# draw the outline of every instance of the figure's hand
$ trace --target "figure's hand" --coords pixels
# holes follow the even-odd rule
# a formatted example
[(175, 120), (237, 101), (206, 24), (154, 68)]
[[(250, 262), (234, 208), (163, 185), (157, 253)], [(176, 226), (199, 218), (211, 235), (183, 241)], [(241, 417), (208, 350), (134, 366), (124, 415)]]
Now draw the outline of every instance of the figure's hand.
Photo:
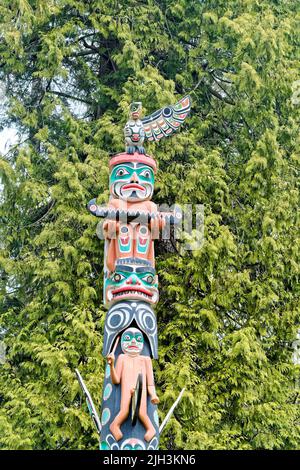
[(107, 357), (107, 362), (108, 364), (113, 366), (115, 361), (115, 357), (114, 353), (110, 353)]
[(151, 398), (151, 403), (154, 404), (159, 404), (160, 401), (157, 395), (152, 395)]
[(110, 239), (115, 239), (119, 231), (119, 222), (111, 220), (105, 220), (102, 227), (105, 238)]

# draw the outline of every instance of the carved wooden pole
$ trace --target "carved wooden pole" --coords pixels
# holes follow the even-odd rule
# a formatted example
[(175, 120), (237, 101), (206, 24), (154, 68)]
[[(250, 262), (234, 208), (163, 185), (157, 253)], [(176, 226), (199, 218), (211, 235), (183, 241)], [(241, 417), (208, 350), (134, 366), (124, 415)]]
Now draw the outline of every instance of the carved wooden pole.
[[(153, 308), (158, 301), (158, 281), (155, 269), (154, 241), (167, 224), (175, 223), (181, 214), (159, 212), (157, 206), (152, 200), (157, 163), (153, 157), (146, 154), (143, 145), (144, 139), (155, 141), (171, 134), (178, 129), (189, 113), (191, 104), (188, 95), (175, 105), (166, 107), (141, 120), (141, 102), (133, 103), (130, 108), (130, 118), (125, 127), (125, 152), (113, 156), (110, 160), (110, 200), (106, 207), (98, 206), (95, 199), (90, 201), (88, 208), (93, 215), (105, 218), (102, 228), (105, 239), (104, 280), (104, 303), (108, 310), (105, 322), (103, 354), (107, 359), (104, 381), (101, 419), (93, 417), (100, 435), (100, 449), (121, 450), (125, 449), (140, 450), (157, 450), (159, 443), (159, 426), (157, 406), (160, 401), (156, 393), (152, 364), (152, 359), (157, 359), (157, 324)], [(95, 414), (91, 399), (84, 388), (91, 414)], [(78, 379), (83, 382), (78, 372)]]

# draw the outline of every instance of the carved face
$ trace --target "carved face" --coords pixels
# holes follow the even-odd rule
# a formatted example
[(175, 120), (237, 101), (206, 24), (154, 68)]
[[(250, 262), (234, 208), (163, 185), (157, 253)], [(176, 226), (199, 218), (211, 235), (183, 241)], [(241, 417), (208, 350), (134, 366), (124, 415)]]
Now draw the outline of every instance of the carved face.
[(139, 300), (153, 304), (158, 301), (158, 280), (154, 269), (150, 267), (137, 265), (132, 266), (128, 265), (117, 264), (115, 270), (105, 281), (105, 300), (108, 305), (121, 300)]
[(143, 163), (127, 162), (114, 166), (110, 175), (110, 182), (109, 180), (111, 194), (115, 197), (132, 202), (142, 201), (150, 199), (152, 198), (154, 186), (154, 172), (151, 167)]
[(142, 111), (142, 103), (140, 102), (132, 102), (130, 106), (130, 118), (134, 120), (136, 120), (140, 118)]
[(131, 356), (135, 356), (140, 354), (142, 352), (144, 344), (144, 339), (143, 335), (141, 331), (135, 328), (129, 328), (122, 334), (121, 341), (121, 347), (124, 354), (127, 354)]

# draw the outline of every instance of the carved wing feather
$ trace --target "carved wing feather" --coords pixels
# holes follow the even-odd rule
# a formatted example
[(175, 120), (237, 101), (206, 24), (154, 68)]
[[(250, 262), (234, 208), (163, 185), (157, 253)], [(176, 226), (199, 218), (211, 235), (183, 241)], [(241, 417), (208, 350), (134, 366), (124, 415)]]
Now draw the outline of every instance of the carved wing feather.
[(157, 141), (172, 134), (177, 131), (188, 115), (190, 111), (191, 107), (191, 98), (187, 95), (172, 106), (167, 106), (161, 109), (142, 119), (143, 126), (145, 131), (145, 139), (152, 141)]

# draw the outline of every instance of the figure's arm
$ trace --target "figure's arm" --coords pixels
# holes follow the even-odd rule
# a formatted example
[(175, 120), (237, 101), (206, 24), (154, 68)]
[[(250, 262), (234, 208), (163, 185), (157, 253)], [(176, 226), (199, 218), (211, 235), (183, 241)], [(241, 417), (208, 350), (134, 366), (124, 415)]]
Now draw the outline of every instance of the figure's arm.
[(150, 357), (145, 357), (146, 372), (147, 390), (151, 398), (151, 402), (154, 404), (158, 404), (159, 402), (159, 398), (158, 398), (155, 390), (154, 379), (152, 364)]
[(154, 213), (154, 212), (158, 212), (157, 205), (157, 204), (152, 201), (148, 200), (143, 202), (146, 207), (147, 211)]
[(166, 221), (164, 217), (164, 212), (159, 212), (156, 204), (152, 201), (146, 201), (147, 206), (147, 210), (152, 213), (156, 213), (157, 217), (151, 219), (150, 224), (151, 228), (152, 238), (155, 239), (159, 238), (159, 231), (163, 230), (166, 224)]
[(110, 372), (112, 383), (116, 385), (120, 384), (122, 371), (123, 365), (123, 353), (119, 356), (117, 361), (116, 368), (114, 366), (115, 357), (114, 353), (110, 353), (107, 357), (107, 361), (110, 366)]

